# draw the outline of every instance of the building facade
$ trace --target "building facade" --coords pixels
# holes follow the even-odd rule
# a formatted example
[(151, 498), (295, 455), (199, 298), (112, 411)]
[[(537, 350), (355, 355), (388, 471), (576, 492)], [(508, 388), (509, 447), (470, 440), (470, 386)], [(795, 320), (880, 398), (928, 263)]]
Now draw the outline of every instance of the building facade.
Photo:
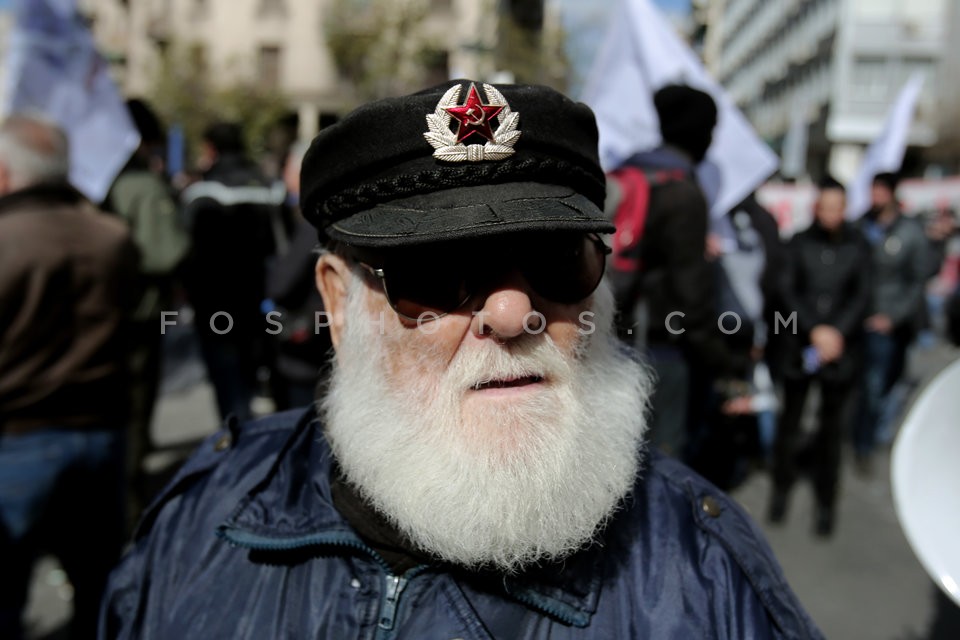
[(792, 124), (802, 123), (808, 138), (807, 171), (816, 178), (826, 170), (844, 181), (854, 176), (866, 146), (880, 134), (888, 107), (912, 74), (919, 71), (926, 77), (908, 144), (925, 149), (938, 142), (938, 107), (942, 97), (941, 67), (959, 49), (947, 39), (947, 17), (955, 0), (710, 0), (702, 13), (708, 21), (703, 53), (710, 72), (724, 85), (763, 138), (779, 149)]
[[(91, 19), (95, 37), (106, 56), (115, 63), (115, 72), (125, 95), (147, 95), (165, 56), (188, 51), (187, 64), (201, 65), (213, 84), (246, 83), (282, 93), (299, 115), (301, 137), (313, 136), (322, 113), (340, 113), (369, 98), (410, 90), (451, 77), (487, 79), (504, 76), (495, 59), (501, 16), (510, 11), (539, 16), (540, 25), (560, 25), (542, 0), (274, 0), (80, 0), (80, 6)], [(361, 65), (371, 77), (364, 85), (358, 78)], [(545, 35), (540, 41), (552, 43), (555, 38)]]
[[(960, 52), (956, 48), (942, 58), (940, 72), (937, 79), (939, 91), (938, 114), (938, 155), (945, 159), (943, 165), (948, 165), (951, 156), (956, 164), (960, 164), (960, 102)], [(946, 25), (946, 43), (960, 43), (960, 2), (948, 2)], [(955, 171), (960, 172), (960, 166), (954, 166)]]

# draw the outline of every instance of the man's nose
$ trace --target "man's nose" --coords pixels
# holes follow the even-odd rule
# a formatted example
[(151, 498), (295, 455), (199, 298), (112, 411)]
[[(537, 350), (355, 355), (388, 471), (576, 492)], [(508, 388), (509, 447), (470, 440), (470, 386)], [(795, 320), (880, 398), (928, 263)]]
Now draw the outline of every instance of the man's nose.
[(539, 333), (543, 328), (544, 317), (535, 310), (529, 285), (520, 273), (516, 273), (509, 276), (485, 293), (482, 306), (475, 313), (471, 325), (476, 336), (490, 336), (502, 342), (515, 338), (525, 333)]

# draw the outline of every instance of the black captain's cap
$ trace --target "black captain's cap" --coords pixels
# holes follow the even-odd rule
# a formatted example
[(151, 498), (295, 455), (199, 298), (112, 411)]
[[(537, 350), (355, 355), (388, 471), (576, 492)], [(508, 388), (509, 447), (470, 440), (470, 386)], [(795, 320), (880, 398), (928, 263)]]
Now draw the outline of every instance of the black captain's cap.
[(492, 85), (458, 79), (412, 95), (385, 99), (362, 106), (316, 136), (304, 158), (301, 173), (301, 202), (304, 215), (319, 230), (322, 241), (333, 240), (360, 247), (394, 247), (520, 231), (567, 230), (610, 233), (615, 229), (602, 215), (606, 181), (598, 159), (596, 122), (590, 109), (547, 87), (528, 85)]

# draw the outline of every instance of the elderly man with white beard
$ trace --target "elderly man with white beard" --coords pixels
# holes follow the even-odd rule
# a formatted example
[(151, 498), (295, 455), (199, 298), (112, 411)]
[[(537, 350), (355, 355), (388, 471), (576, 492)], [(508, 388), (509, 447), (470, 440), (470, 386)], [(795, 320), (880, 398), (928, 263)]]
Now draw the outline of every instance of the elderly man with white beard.
[(101, 619), (101, 638), (558, 639), (819, 638), (753, 523), (732, 501), (686, 468), (645, 449), (645, 413), (652, 382), (644, 366), (614, 338), (612, 292), (603, 278), (610, 224), (603, 218), (604, 176), (597, 159), (597, 130), (591, 110), (546, 87), (483, 84), (463, 80), (363, 106), (317, 136), (305, 158), (301, 175), (303, 212), (316, 227), (323, 250), (315, 269), (335, 350), (331, 380), (317, 394), (317, 406), (241, 424), (232, 419), (191, 458), (144, 516), (130, 551), (113, 576)]

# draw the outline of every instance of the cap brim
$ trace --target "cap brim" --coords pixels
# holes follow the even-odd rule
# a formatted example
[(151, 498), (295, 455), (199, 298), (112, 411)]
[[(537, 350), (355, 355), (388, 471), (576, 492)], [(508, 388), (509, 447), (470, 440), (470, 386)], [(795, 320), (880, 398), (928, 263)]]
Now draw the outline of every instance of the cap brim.
[(602, 211), (586, 197), (568, 187), (538, 183), (509, 183), (455, 188), (382, 203), (338, 221), (325, 229), (329, 237), (347, 244), (362, 247), (393, 247), (472, 238), (526, 231), (573, 231), (611, 233), (616, 229), (604, 216)]

